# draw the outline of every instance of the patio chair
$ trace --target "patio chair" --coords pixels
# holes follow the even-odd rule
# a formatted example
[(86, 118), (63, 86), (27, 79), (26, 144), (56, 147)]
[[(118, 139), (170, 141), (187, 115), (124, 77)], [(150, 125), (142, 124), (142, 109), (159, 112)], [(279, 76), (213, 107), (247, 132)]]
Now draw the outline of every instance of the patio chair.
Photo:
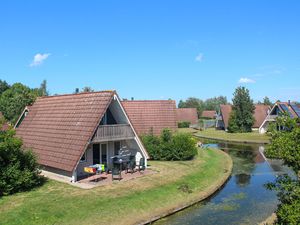
[(138, 167), (139, 172), (144, 171), (146, 167), (145, 166), (145, 159), (144, 158), (140, 158), (139, 164)]
[(113, 166), (112, 171), (112, 180), (114, 180), (114, 176), (118, 176), (118, 178), (116, 178), (120, 181), (122, 179), (120, 167), (116, 166)]
[(129, 161), (127, 165), (126, 172), (127, 174), (129, 169), (131, 172), (131, 174), (133, 174), (136, 166), (135, 156), (130, 156), (129, 159)]

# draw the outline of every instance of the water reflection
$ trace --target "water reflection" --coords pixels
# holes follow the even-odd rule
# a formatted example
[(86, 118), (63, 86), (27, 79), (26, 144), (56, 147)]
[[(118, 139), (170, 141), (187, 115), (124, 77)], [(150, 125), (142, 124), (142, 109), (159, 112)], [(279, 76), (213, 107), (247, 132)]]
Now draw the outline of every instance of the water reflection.
[[(233, 158), (233, 169), (231, 177), (222, 190), (221, 190), (205, 202), (200, 203), (181, 212), (173, 215), (157, 222), (157, 224), (216, 224), (255, 224), (262, 221), (276, 210), (277, 198), (275, 193), (265, 189), (264, 184), (274, 180), (276, 175), (290, 171), (282, 165), (280, 161), (266, 161), (262, 153), (264, 149), (264, 145), (253, 145), (226, 143), (213, 143), (211, 142), (204, 145), (207, 147), (220, 149), (228, 153)], [(201, 140), (204, 144), (204, 140)]]
[(251, 175), (255, 169), (256, 167), (256, 163), (262, 163), (265, 161), (261, 154), (260, 153), (256, 148), (258, 146), (245, 145), (237, 144), (223, 143), (219, 143), (217, 147), (228, 153), (232, 158), (234, 162), (233, 170), (233, 174), (231, 175), (235, 176), (235, 180), (236, 184), (240, 187), (245, 187), (251, 183)]
[(240, 187), (244, 187), (250, 184), (251, 175), (247, 174), (237, 174), (235, 175), (236, 179), (236, 184), (240, 186)]

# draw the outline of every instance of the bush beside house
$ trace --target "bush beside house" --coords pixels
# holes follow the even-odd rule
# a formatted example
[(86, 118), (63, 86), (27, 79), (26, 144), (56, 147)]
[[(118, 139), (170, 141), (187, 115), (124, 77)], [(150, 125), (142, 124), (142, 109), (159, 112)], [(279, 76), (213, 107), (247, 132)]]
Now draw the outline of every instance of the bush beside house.
[[(26, 191), (32, 189), (32, 188), (42, 184), (44, 180), (40, 175), (36, 158), (32, 151), (28, 150), (23, 151), (22, 144), (22, 140), (16, 137), (15, 136), (15, 131), (11, 129), (7, 131), (0, 131), (0, 196), (12, 194), (17, 192)], [(2, 126), (0, 123), (0, 127)]]
[(197, 151), (196, 142), (194, 138), (190, 134), (186, 133), (177, 133), (173, 134), (169, 129), (164, 129), (159, 137), (152, 134), (142, 136), (142, 140), (149, 154), (151, 159), (156, 160), (163, 160), (167, 161), (178, 160), (189, 160), (193, 158), (193, 157), (197, 155)]
[(181, 121), (179, 122), (178, 123), (178, 128), (189, 128), (189, 127), (191, 123), (187, 121)]

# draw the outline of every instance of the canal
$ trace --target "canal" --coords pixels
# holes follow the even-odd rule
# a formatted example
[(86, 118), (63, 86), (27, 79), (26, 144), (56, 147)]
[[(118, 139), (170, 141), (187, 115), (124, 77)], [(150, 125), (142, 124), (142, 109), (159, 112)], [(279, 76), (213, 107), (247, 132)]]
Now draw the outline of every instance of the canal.
[(155, 225), (212, 224), (216, 225), (219, 224), (256, 224), (264, 220), (276, 210), (277, 203), (276, 193), (265, 189), (264, 184), (275, 180), (276, 176), (287, 173), (291, 171), (278, 160), (266, 160), (262, 152), (265, 150), (263, 145), (247, 144), (217, 143), (204, 144), (203, 152), (208, 147), (217, 148), (228, 153), (233, 158), (233, 168), (232, 175), (228, 181), (221, 190), (216, 193), (210, 198), (204, 201), (156, 222)]

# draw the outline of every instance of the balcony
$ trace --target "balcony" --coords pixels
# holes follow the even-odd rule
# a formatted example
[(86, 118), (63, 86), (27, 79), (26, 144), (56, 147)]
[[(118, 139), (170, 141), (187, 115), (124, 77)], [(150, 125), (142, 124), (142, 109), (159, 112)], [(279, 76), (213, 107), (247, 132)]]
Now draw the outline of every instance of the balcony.
[(97, 142), (110, 141), (115, 141), (120, 140), (131, 139), (135, 138), (134, 133), (129, 124), (116, 124), (114, 125), (103, 125), (99, 126), (92, 141), (93, 143)]
[(275, 121), (275, 119), (279, 116), (277, 115), (268, 115), (266, 118), (267, 121)]

